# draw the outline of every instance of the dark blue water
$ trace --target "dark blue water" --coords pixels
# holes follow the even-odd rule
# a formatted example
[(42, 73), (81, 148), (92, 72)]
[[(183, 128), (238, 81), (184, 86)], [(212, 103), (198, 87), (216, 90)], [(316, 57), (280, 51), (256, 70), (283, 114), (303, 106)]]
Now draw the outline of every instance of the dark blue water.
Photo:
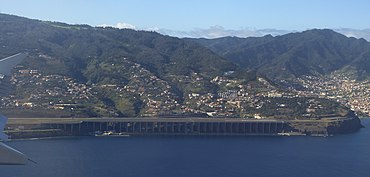
[[(356, 133), (347, 135), (339, 135), (332, 137), (208, 137), (99, 137), (85, 137), (39, 140), (31, 140), (15, 141), (7, 143), (25, 153), (38, 163), (25, 166), (0, 166), (0, 177), (370, 177), (370, 128), (366, 128)], [(370, 127), (370, 119), (362, 121), (365, 126)]]

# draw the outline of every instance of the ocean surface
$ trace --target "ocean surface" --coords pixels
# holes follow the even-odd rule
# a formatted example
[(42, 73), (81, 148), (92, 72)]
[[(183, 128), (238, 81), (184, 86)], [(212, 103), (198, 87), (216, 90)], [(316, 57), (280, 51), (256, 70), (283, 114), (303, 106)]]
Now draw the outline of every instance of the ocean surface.
[(76, 137), (33, 140), (19, 140), (6, 143), (29, 155), (28, 156), (38, 164), (31, 163), (25, 166), (0, 166), (0, 177), (370, 177), (370, 119), (364, 119), (362, 124), (367, 127), (356, 133), (344, 135), (338, 135), (331, 137), (285, 137), (251, 136), (246, 137), (238, 136), (206, 137), (186, 136), (142, 136), (120, 137)]

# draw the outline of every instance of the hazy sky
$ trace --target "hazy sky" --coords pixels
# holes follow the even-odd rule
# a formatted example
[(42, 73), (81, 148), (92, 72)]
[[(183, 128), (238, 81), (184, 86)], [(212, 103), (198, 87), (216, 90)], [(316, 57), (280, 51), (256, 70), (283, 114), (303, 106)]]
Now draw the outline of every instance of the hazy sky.
[(221, 26), (227, 29), (239, 29), (243, 28), (256, 29), (264, 29), (269, 28), (289, 30), (302, 30), (314, 28), (350, 28), (361, 29), (370, 28), (370, 24), (368, 19), (370, 16), (370, 0), (0, 0), (0, 12), (44, 20), (57, 21), (76, 24), (88, 24), (94, 26), (105, 24), (110, 25), (115, 25), (118, 23), (127, 23), (135, 26), (139, 29), (157, 28), (183, 31), (192, 30), (198, 28), (208, 28), (212, 26)]

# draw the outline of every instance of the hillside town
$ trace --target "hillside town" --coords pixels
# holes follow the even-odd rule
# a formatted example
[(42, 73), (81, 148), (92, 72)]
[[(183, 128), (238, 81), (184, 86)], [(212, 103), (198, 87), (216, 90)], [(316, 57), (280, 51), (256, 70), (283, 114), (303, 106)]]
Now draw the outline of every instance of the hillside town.
[[(254, 81), (246, 82), (240, 79), (232, 79), (226, 75), (214, 77), (210, 82), (197, 73), (193, 73), (189, 76), (174, 76), (168, 79), (175, 80), (185, 88), (183, 97), (179, 96), (175, 89), (166, 81), (158, 77), (140, 65), (128, 60), (122, 60), (120, 64), (107, 63), (105, 67), (109, 70), (119, 71), (124, 70), (129, 72), (125, 83), (106, 81), (96, 84), (80, 83), (69, 77), (56, 74), (49, 75), (37, 70), (19, 68), (12, 76), (10, 82), (15, 91), (9, 97), (2, 97), (1, 108), (57, 110), (72, 112), (71, 116), (80, 116), (88, 110), (91, 116), (107, 116), (111, 117), (130, 116), (150, 117), (159, 116), (184, 116), (235, 117), (262, 118), (267, 116), (260, 113), (272, 108), (272, 114), (279, 115), (283, 112), (292, 112), (293, 108), (298, 106), (284, 101), (284, 98), (318, 98), (331, 99), (349, 107), (360, 115), (370, 115), (370, 87), (369, 82), (360, 82), (338, 75), (333, 75), (329, 77), (319, 77), (307, 76), (298, 80), (306, 89), (289, 91), (279, 89), (265, 79), (259, 77)], [(315, 116), (314, 112), (322, 108), (321, 104), (312, 100), (307, 101), (306, 106), (300, 116)]]
[(305, 87), (305, 91), (298, 91), (299, 94), (305, 96), (309, 95), (313, 95), (322, 98), (326, 98), (334, 100), (350, 108), (354, 111), (360, 115), (366, 116), (370, 116), (370, 81), (357, 81), (350, 77), (342, 75), (337, 73), (329, 76), (323, 77), (307, 76), (300, 79), (299, 78), (299, 82)]

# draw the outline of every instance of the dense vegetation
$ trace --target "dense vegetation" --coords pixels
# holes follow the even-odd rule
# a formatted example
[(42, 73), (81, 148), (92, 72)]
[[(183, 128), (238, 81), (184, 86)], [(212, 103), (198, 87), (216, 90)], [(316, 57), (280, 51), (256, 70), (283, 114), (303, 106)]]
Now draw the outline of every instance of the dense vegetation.
[[(4, 57), (14, 53), (26, 51), (30, 53), (30, 59), (26, 61), (29, 66), (52, 73), (57, 72), (74, 76), (83, 80), (92, 80), (99, 81), (103, 79), (93, 77), (96, 75), (101, 75), (101, 69), (97, 66), (103, 63), (112, 62), (124, 58), (128, 58), (133, 61), (142, 65), (147, 69), (157, 74), (162, 77), (173, 74), (180, 75), (187, 75), (193, 72), (201, 73), (206, 76), (211, 76), (236, 68), (233, 64), (225, 60), (203, 47), (195, 43), (182, 40), (172, 37), (164, 36), (154, 32), (135, 31), (127, 29), (123, 30), (108, 28), (98, 28), (82, 25), (69, 25), (61, 23), (37, 21), (8, 15), (0, 15), (1, 26), (0, 31), (0, 41), (2, 46), (0, 49), (0, 55)], [(46, 54), (51, 57), (48, 59), (41, 59), (38, 54)]]
[(283, 35), (274, 37), (270, 35), (262, 37), (239, 38), (235, 37), (227, 37), (216, 39), (186, 39), (190, 41), (195, 41), (205, 46), (229, 60), (244, 68), (256, 70), (273, 79), (290, 79), (306, 75), (315, 75), (326, 74), (338, 70), (356, 70), (358, 79), (363, 79), (369, 76), (370, 72), (370, 45), (366, 40), (362, 39), (349, 38), (343, 35), (327, 29), (323, 30), (315, 29), (302, 32)]

